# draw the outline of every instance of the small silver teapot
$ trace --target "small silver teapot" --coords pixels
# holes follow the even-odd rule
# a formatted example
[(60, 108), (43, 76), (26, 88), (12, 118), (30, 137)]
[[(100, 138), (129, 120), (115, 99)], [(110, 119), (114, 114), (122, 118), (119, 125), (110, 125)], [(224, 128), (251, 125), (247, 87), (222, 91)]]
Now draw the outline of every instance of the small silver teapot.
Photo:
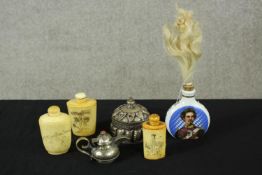
[[(125, 136), (121, 136), (113, 137), (105, 131), (101, 131), (97, 138), (92, 138), (90, 144), (90, 140), (84, 137), (81, 137), (77, 139), (76, 144), (76, 148), (82, 153), (88, 155), (91, 159), (95, 159), (97, 162), (102, 163), (110, 163), (114, 161), (120, 154), (119, 147), (118, 149), (118, 144), (123, 140), (129, 140), (129, 138)], [(79, 148), (79, 142), (84, 142), (85, 140), (86, 144), (82, 144)]]

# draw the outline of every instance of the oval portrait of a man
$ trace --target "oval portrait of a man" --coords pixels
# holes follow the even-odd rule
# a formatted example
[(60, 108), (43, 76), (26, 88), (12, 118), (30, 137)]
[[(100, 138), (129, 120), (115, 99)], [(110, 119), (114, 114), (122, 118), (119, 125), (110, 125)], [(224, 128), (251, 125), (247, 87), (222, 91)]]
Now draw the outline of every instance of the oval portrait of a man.
[(192, 108), (187, 108), (183, 112), (182, 111), (180, 116), (184, 123), (184, 126), (178, 130), (177, 129), (176, 136), (177, 138), (185, 140), (188, 139), (197, 139), (204, 135), (204, 130), (202, 128), (195, 125), (194, 123), (195, 119), (196, 121), (197, 115), (194, 109)]

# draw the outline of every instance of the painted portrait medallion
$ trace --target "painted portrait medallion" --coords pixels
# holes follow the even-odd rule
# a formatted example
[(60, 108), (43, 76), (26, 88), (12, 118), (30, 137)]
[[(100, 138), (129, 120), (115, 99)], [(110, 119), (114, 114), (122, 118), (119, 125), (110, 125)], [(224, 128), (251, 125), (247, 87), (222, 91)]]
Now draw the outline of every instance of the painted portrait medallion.
[(206, 132), (208, 130), (209, 124), (209, 120), (206, 114), (202, 109), (192, 106), (185, 106), (176, 110), (172, 115), (170, 119), (169, 126), (170, 132), (173, 137), (184, 140), (189, 139), (198, 139), (202, 137)]

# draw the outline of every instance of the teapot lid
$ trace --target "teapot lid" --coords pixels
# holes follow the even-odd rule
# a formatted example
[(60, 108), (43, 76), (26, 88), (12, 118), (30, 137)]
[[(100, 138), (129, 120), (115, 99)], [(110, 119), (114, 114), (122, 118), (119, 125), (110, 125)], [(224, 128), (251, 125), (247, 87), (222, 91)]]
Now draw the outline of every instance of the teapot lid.
[(115, 109), (112, 116), (112, 120), (117, 121), (123, 123), (134, 124), (141, 123), (147, 120), (149, 115), (149, 113), (147, 109), (143, 106), (139, 104), (138, 105), (135, 101), (131, 96), (127, 101), (127, 103), (122, 105), (121, 105)]
[(97, 138), (96, 137), (97, 143), (97, 145), (102, 146), (106, 145), (110, 145), (112, 142), (112, 136), (105, 131), (101, 131)]

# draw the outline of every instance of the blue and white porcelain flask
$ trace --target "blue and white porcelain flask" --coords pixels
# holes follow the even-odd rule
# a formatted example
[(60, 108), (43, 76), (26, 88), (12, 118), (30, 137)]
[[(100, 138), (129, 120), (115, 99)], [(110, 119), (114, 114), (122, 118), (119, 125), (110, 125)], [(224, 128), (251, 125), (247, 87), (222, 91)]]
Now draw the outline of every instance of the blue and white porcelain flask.
[(182, 93), (182, 98), (176, 103), (171, 106), (167, 112), (165, 120), (168, 132), (174, 137), (180, 139), (184, 140), (191, 139), (197, 139), (203, 136), (207, 131), (209, 127), (210, 123), (210, 118), (209, 113), (205, 107), (205, 106), (198, 102), (195, 98), (195, 92), (196, 92), (192, 83), (188, 83), (183, 86)]

